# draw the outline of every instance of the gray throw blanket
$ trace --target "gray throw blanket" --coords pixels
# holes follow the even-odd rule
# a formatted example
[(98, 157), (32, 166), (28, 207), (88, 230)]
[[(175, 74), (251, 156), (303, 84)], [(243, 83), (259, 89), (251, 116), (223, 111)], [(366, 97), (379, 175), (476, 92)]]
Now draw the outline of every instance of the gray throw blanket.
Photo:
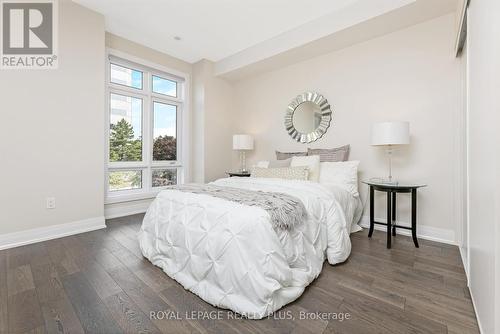
[(307, 218), (307, 212), (302, 202), (298, 199), (287, 194), (281, 193), (257, 191), (230, 187), (219, 186), (207, 184), (187, 184), (168, 187), (167, 189), (175, 190), (197, 194), (202, 194), (227, 200), (241, 204), (251, 206), (257, 206), (265, 210), (269, 213), (273, 227), (283, 229), (288, 229), (297, 225)]

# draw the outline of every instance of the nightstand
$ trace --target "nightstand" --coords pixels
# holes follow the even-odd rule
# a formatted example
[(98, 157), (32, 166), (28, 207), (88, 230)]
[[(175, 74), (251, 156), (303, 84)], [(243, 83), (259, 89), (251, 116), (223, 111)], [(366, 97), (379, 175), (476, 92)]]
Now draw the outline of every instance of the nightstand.
[(249, 172), (232, 172), (229, 171), (225, 173), (230, 177), (250, 177), (251, 173)]
[[(396, 228), (411, 230), (413, 240), (415, 247), (419, 247), (417, 236), (417, 189), (427, 186), (424, 184), (408, 184), (404, 183), (400, 184), (386, 184), (368, 180), (362, 182), (369, 186), (370, 190), (370, 227), (368, 236), (371, 237), (373, 233), (374, 226), (375, 224), (387, 226), (387, 249), (391, 248), (391, 236), (396, 236)], [(411, 227), (398, 225), (395, 223), (396, 219), (396, 193), (411, 193)], [(377, 222), (374, 217), (374, 192), (377, 191), (385, 192), (387, 195), (387, 223)]]

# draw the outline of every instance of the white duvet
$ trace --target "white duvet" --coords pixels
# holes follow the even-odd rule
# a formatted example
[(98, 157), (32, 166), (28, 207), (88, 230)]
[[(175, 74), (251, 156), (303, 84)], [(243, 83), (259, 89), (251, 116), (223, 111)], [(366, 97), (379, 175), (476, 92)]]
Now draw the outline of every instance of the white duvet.
[(332, 264), (345, 261), (350, 254), (351, 246), (349, 235), (354, 220), (359, 218), (360, 202), (347, 191), (336, 187), (326, 187), (314, 182), (256, 178), (228, 178), (215, 181), (216, 185), (285, 193), (301, 199), (308, 213), (308, 220), (290, 230), (272, 229), (269, 213), (258, 207), (252, 207), (205, 195), (194, 194), (173, 190), (161, 191), (146, 213), (139, 235), (140, 245), (143, 255), (155, 265), (161, 267), (168, 275), (212, 305), (233, 310), (250, 318), (258, 319), (267, 316), (300, 296), (307, 285), (319, 275), (325, 258)]

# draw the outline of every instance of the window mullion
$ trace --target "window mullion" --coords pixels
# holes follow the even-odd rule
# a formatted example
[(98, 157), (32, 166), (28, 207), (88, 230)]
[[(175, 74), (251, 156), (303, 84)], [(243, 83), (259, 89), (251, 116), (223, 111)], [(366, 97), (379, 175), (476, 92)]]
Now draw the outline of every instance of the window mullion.
[(145, 189), (148, 191), (152, 190), (151, 179), (152, 148), (153, 143), (152, 134), (152, 117), (153, 119), (152, 110), (151, 87), (151, 75), (149, 72), (145, 72), (145, 78), (144, 82), (146, 95), (145, 99), (146, 101), (144, 108), (144, 116), (145, 114), (144, 123), (145, 127), (144, 132), (144, 138), (145, 146), (143, 159), (147, 167), (144, 171), (144, 179)]

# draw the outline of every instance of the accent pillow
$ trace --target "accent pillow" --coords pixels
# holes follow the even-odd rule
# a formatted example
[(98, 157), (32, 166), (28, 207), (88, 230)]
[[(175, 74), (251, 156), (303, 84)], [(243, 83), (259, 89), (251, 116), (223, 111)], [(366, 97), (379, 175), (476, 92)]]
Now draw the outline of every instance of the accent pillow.
[(292, 157), (290, 166), (293, 167), (297, 167), (301, 166), (306, 167), (309, 169), (309, 180), (314, 182), (318, 182), (319, 181), (320, 171), (320, 158), (319, 154), (314, 156), (294, 156)]
[(358, 187), (358, 171), (359, 161), (348, 161), (344, 162), (320, 162), (320, 170), (319, 183), (327, 185), (334, 185), (342, 188), (347, 190), (355, 196), (359, 196)]
[(307, 156), (307, 152), (284, 152), (276, 151), (276, 159), (279, 160), (285, 160), (290, 158), (294, 156)]
[(281, 160), (270, 161), (268, 167), (271, 168), (289, 167), (290, 167), (291, 163), (291, 158), (287, 158), (289, 159)]
[(268, 161), (258, 161), (254, 167), (264, 168), (268, 168), (270, 164), (270, 162)]
[(264, 168), (254, 167), (251, 173), (251, 177), (268, 178), (277, 178), (295, 180), (307, 180), (309, 173), (307, 167), (298, 167), (268, 168)]
[(332, 162), (347, 161), (349, 157), (350, 145), (347, 145), (336, 148), (328, 149), (308, 149), (308, 155), (320, 155), (320, 162)]

